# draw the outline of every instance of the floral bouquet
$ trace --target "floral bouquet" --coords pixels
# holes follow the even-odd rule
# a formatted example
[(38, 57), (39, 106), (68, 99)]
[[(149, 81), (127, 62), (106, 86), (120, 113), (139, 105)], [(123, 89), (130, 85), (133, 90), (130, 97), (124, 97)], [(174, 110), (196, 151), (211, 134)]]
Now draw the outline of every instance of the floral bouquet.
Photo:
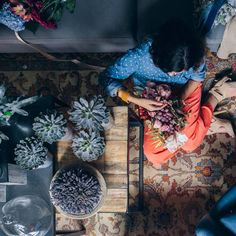
[(187, 137), (179, 132), (185, 127), (186, 123), (185, 114), (182, 110), (183, 102), (175, 96), (171, 89), (169, 85), (165, 84), (158, 84), (148, 81), (145, 88), (141, 93), (141, 97), (154, 100), (161, 102), (167, 105), (160, 110), (156, 111), (149, 111), (142, 107), (138, 108), (140, 118), (148, 122), (149, 128), (149, 133), (152, 137), (156, 147), (165, 146), (169, 151), (174, 152), (178, 147), (182, 145), (187, 141)]
[(73, 12), (75, 8), (76, 0), (6, 0), (0, 2), (0, 23), (4, 24), (12, 30), (17, 31), (21, 31), (26, 28), (34, 32), (35, 32), (39, 25), (40, 25), (47, 29), (53, 29), (57, 27), (56, 23), (61, 20), (62, 15), (64, 7), (71, 12)]

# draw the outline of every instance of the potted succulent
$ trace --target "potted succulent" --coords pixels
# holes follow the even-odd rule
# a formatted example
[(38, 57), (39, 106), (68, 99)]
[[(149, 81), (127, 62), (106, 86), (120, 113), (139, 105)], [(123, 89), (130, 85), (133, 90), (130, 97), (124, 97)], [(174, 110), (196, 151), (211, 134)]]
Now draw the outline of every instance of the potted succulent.
[(78, 134), (74, 136), (72, 144), (72, 149), (75, 155), (80, 159), (84, 161), (91, 161), (96, 160), (104, 153), (105, 145), (104, 138), (100, 136), (100, 134), (95, 131), (88, 131), (81, 130)]
[(41, 167), (47, 167), (43, 164), (48, 160), (48, 152), (47, 148), (43, 146), (43, 142), (40, 140), (34, 137), (30, 137), (29, 139), (28, 137), (19, 142), (14, 150), (15, 155), (15, 159), (14, 159), (17, 165), (19, 165), (22, 169), (31, 170)]
[(102, 207), (106, 194), (106, 184), (104, 179), (100, 172), (93, 167), (87, 164), (78, 162), (68, 165), (57, 171), (51, 182), (49, 193), (50, 191), (50, 197), (53, 204), (60, 213), (68, 217), (78, 219), (82, 219), (87, 218), (93, 215)]
[(108, 124), (110, 120), (110, 113), (107, 108), (105, 104), (105, 100), (103, 99), (101, 95), (97, 96), (93, 96), (90, 100), (83, 99), (85, 98), (80, 98), (79, 100), (74, 102), (72, 110), (69, 114), (70, 115), (69, 119), (74, 123), (77, 130), (83, 129), (88, 130), (102, 131), (104, 130), (104, 126)]
[(97, 160), (104, 152), (105, 146), (105, 142), (103, 137), (102, 137), (104, 129), (109, 127), (111, 122), (111, 117), (110, 113), (105, 104), (105, 101), (101, 95), (97, 95), (99, 96), (94, 96), (89, 99), (81, 98), (73, 103), (72, 111), (68, 112), (69, 114), (69, 118), (75, 125), (75, 129), (77, 130), (77, 134), (73, 137), (72, 142), (72, 148), (75, 155), (80, 159), (84, 161), (90, 161)]
[(33, 128), (34, 131), (36, 136), (44, 142), (51, 144), (56, 141), (60, 139), (65, 135), (67, 130), (66, 125), (66, 120), (63, 115), (56, 112), (52, 112), (54, 113), (42, 114), (42, 113), (34, 119)]

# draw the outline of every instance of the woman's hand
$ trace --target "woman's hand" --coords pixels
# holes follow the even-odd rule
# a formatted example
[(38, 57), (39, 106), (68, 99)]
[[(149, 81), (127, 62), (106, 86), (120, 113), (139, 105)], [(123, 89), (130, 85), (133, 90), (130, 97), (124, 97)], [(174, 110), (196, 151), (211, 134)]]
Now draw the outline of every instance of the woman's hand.
[(160, 110), (166, 106), (166, 104), (164, 104), (161, 102), (155, 101), (150, 99), (142, 98), (138, 98), (130, 95), (128, 99), (129, 101), (130, 102), (131, 102), (148, 110), (149, 111), (155, 111)]

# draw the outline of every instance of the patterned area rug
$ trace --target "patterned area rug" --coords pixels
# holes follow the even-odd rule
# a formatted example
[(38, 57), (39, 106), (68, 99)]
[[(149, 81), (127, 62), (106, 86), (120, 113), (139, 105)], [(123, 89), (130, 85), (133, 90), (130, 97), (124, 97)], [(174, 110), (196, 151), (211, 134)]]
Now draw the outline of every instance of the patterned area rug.
[[(69, 220), (57, 222), (57, 228), (66, 230), (78, 228), (80, 224), (84, 225), (89, 236), (122, 236), (126, 235), (143, 236), (182, 236), (194, 235), (194, 228), (202, 216), (208, 212), (219, 197), (231, 186), (236, 183), (236, 168), (235, 139), (225, 134), (216, 134), (206, 137), (204, 141), (200, 147), (192, 153), (186, 154), (181, 152), (159, 168), (156, 168), (146, 160), (145, 162), (144, 175), (145, 190), (144, 197), (144, 211), (127, 214), (98, 214), (84, 221), (75, 221)], [(8, 95), (33, 95), (42, 90), (52, 94), (69, 104), (80, 96), (88, 94), (103, 93), (103, 91), (99, 88), (97, 80), (99, 71), (79, 70), (74, 65), (49, 63), (38, 56), (32, 56), (22, 55), (15, 57), (15, 55), (3, 55), (0, 60), (0, 78), (1, 82), (5, 83), (8, 89)], [(131, 158), (130, 181), (130, 200), (131, 204), (136, 204), (137, 200), (139, 143), (138, 128), (130, 128), (130, 154)], [(219, 60), (213, 54), (209, 54), (207, 58), (207, 63), (208, 67), (207, 78), (214, 77), (216, 73), (228, 68), (232, 67), (236, 70), (236, 61), (234, 56), (228, 60)], [(114, 60), (119, 55), (101, 54), (80, 54), (80, 58), (97, 62), (104, 65)], [(110, 106), (117, 103), (109, 98), (107, 102)], [(15, 63), (11, 63), (13, 59)]]

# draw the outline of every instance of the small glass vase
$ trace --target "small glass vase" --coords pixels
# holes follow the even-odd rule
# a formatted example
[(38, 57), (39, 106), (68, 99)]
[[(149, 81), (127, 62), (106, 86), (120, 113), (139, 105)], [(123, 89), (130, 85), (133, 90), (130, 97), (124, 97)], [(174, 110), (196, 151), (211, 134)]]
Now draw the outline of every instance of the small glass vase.
[(50, 208), (46, 202), (41, 198), (35, 195), (27, 195), (15, 198), (9, 201), (3, 206), (2, 211), (2, 216), (0, 222), (1, 228), (5, 234), (5, 235), (10, 236), (45, 236), (49, 230), (52, 222), (52, 211), (50, 211)]

